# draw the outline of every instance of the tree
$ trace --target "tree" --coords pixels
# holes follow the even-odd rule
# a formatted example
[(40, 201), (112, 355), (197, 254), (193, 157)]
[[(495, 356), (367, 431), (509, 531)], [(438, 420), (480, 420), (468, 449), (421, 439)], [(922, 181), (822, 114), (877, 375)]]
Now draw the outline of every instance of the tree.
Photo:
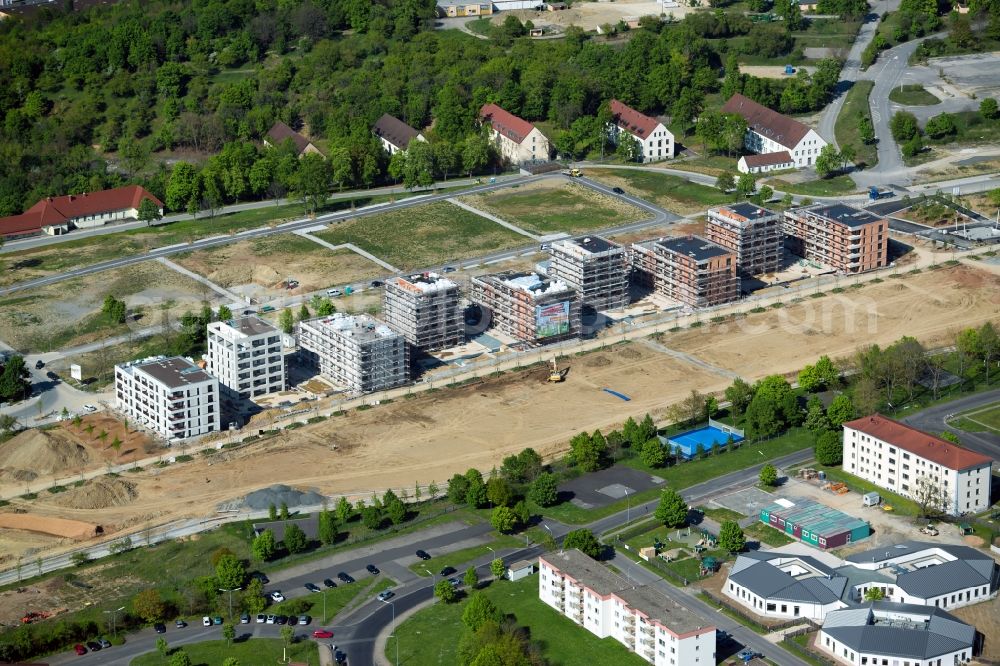
[(557, 477), (553, 474), (547, 472), (543, 472), (537, 476), (530, 486), (528, 493), (528, 498), (537, 505), (543, 507), (551, 506), (557, 503), (558, 499), (558, 486)]
[(310, 312), (306, 304), (302, 303), (299, 310), (298, 319), (299, 322), (307, 320), (311, 317)]
[(857, 156), (854, 146), (850, 144), (844, 144), (842, 147), (838, 156), (843, 171), (847, 170), (850, 164), (854, 162)]
[(878, 587), (870, 587), (864, 594), (864, 601), (869, 602), (876, 601), (880, 601), (884, 599), (885, 595), (882, 588)]
[(916, 479), (911, 497), (919, 506), (921, 516), (930, 517), (935, 517), (944, 513), (946, 508), (947, 499), (942, 489), (937, 482), (925, 475), (920, 475)]
[(574, 463), (584, 472), (591, 472), (600, 469), (604, 466), (606, 451), (606, 440), (601, 439), (596, 441), (594, 437), (586, 433), (580, 433), (570, 440), (570, 456)]
[(216, 320), (221, 321), (227, 321), (233, 319), (233, 315), (231, 310), (228, 306), (224, 305), (220, 305), (216, 316)]
[(448, 481), (447, 494), (450, 501), (454, 504), (461, 504), (465, 503), (469, 486), (469, 482), (465, 475), (456, 474)]
[(761, 469), (759, 475), (759, 484), (766, 487), (775, 487), (777, 484), (778, 478), (776, 469), (773, 464), (767, 463)]
[(246, 590), (243, 595), (243, 606), (245, 611), (252, 615), (260, 614), (266, 608), (267, 602), (264, 596), (263, 584), (259, 578), (252, 578), (249, 583)]
[(502, 558), (497, 557), (491, 560), (490, 566), (491, 574), (498, 580), (503, 578), (506, 572), (506, 567), (503, 562)]
[(216, 566), (216, 576), (218, 580), (219, 586), (225, 589), (233, 589), (242, 587), (246, 575), (246, 571), (242, 561), (232, 554), (227, 554), (220, 558)]
[(31, 389), (30, 372), (27, 368), (23, 356), (15, 355), (7, 359), (3, 367), (3, 371), (0, 375), (0, 398), (6, 401), (14, 401), (30, 395)]
[(957, 133), (957, 127), (954, 115), (949, 113), (941, 113), (930, 118), (925, 125), (925, 133), (933, 139), (939, 139)]
[(277, 507), (273, 502), (269, 504), (268, 509), (269, 520), (273, 522), (277, 520)]
[(405, 152), (406, 156), (403, 168), (403, 184), (408, 190), (417, 187), (428, 187), (434, 184), (434, 162), (433, 147), (429, 143), (421, 141), (412, 141)]
[(381, 529), (384, 519), (382, 508), (377, 506), (365, 506), (360, 509), (361, 518), (363, 525), (370, 530), (376, 530)]
[(126, 303), (109, 294), (105, 298), (102, 305), (102, 313), (111, 324), (122, 324), (126, 321), (127, 308)]
[(737, 191), (744, 197), (750, 197), (756, 190), (756, 181), (755, 176), (751, 173), (742, 173), (737, 182), (736, 187)]
[(817, 174), (824, 178), (827, 177), (839, 169), (840, 159), (836, 147), (832, 144), (826, 144), (821, 150), (815, 161), (815, 167)]
[(665, 525), (666, 527), (675, 528), (681, 527), (687, 523), (687, 519), (689, 508), (683, 498), (675, 489), (669, 487), (662, 490), (659, 502), (654, 514), (657, 521)]
[(466, 474), (467, 488), (465, 498), (465, 502), (472, 508), (480, 508), (486, 505), (488, 501), (487, 490), (481, 473), (475, 469), (469, 469)]
[(654, 438), (647, 441), (642, 447), (640, 451), (640, 459), (644, 465), (655, 468), (664, 466), (667, 462), (668, 458), (668, 453), (662, 443), (658, 438)]
[(462, 613), (462, 623), (471, 631), (477, 631), (484, 623), (491, 622), (499, 624), (503, 619), (503, 614), (490, 599), (481, 592), (477, 592), (472, 594)]
[(804, 423), (805, 427), (815, 435), (833, 428), (833, 426), (826, 414), (821, 401), (814, 395), (810, 400), (807, 407), (807, 414)]
[(167, 642), (164, 638), (160, 637), (156, 639), (156, 648), (161, 657), (166, 658), (169, 653), (169, 647)]
[(900, 111), (895, 113), (890, 121), (890, 130), (893, 138), (898, 142), (904, 142), (919, 134), (919, 127), (917, 119), (912, 113), (904, 111)]
[(272, 530), (266, 530), (256, 537), (252, 543), (251, 550), (255, 558), (259, 561), (268, 561), (273, 558), (277, 549), (276, 542)]
[(162, 219), (162, 214), (158, 206), (148, 198), (144, 198), (141, 202), (138, 209), (138, 220), (146, 223), (147, 227), (151, 226), (152, 222)]
[(295, 630), (292, 626), (286, 626), (282, 627), (279, 633), (283, 643), (288, 648), (292, 643), (294, 639)]
[(346, 498), (342, 496), (338, 500), (335, 510), (337, 521), (342, 524), (346, 523), (353, 517), (354, 512), (350, 502)]
[(961, 446), (961, 441), (959, 437), (955, 433), (948, 431), (942, 431), (939, 435), (940, 438), (956, 445)]
[(716, 188), (725, 193), (733, 191), (736, 186), (736, 180), (732, 173), (724, 172), (718, 175), (715, 184)]
[(982, 100), (979, 107), (979, 113), (984, 119), (991, 120), (996, 119), (1000, 113), (1000, 109), (998, 109), (998, 104), (996, 99), (988, 97)]
[(642, 145), (630, 134), (624, 131), (620, 131), (618, 138), (618, 144), (616, 148), (616, 153), (619, 158), (626, 162), (633, 162), (640, 161), (642, 157)]
[(498, 532), (505, 533), (511, 532), (516, 528), (517, 520), (510, 508), (505, 506), (499, 506), (493, 509), (491, 516), (491, 524)]
[(471, 565), (466, 571), (463, 578), (463, 581), (466, 587), (471, 591), (477, 590), (479, 583), (479, 577), (475, 567)]
[(777, 406), (772, 398), (758, 393), (754, 395), (746, 411), (744, 421), (744, 428), (749, 438), (760, 439), (771, 437), (780, 433), (783, 427), (783, 421)]
[(321, 155), (310, 153), (306, 153), (301, 157), (296, 175), (292, 184), (294, 194), (305, 204), (307, 212), (313, 213), (325, 203), (330, 193), (334, 155), (328, 160)]
[(434, 595), (445, 604), (450, 604), (457, 600), (458, 596), (456, 590), (447, 579), (442, 579), (435, 584), (434, 589)]
[(990, 381), (990, 370), (993, 360), (1000, 355), (1000, 336), (991, 322), (985, 322), (978, 330), (978, 347), (979, 355), (982, 359), (984, 363), (986, 384), (989, 385)]
[(285, 308), (280, 313), (278, 322), (281, 329), (285, 334), (292, 334), (294, 327), (294, 316), (292, 310), (289, 308)]
[(568, 549), (577, 549), (591, 557), (596, 559), (601, 555), (603, 548), (593, 533), (587, 529), (577, 529), (566, 534), (563, 541), (563, 548)]
[(494, 506), (508, 506), (514, 501), (514, 492), (506, 480), (501, 476), (493, 476), (486, 482), (487, 496), (490, 503)]
[(875, 133), (871, 118), (867, 115), (859, 111), (857, 119), (860, 138), (864, 145), (869, 145), (875, 141)]
[(338, 528), (336, 516), (330, 511), (325, 509), (320, 512), (318, 519), (317, 532), (318, 540), (325, 545), (329, 545), (335, 542), (338, 535)]
[(843, 455), (842, 432), (833, 430), (828, 430), (818, 434), (814, 450), (816, 459), (818, 463), (829, 466), (841, 464)]
[(192, 661), (189, 655), (184, 650), (179, 650), (173, 654), (170, 659), (169, 666), (192, 666)]
[(902, 145), (901, 150), (903, 156), (909, 158), (914, 156), (923, 151), (924, 145), (921, 135), (919, 133), (914, 135)]
[(405, 521), (408, 514), (408, 511), (405, 503), (397, 497), (393, 497), (392, 500), (384, 505), (385, 514), (393, 525), (398, 525)]
[(718, 542), (720, 548), (728, 552), (733, 553), (742, 552), (746, 546), (746, 537), (736, 521), (726, 520), (721, 523)]
[(464, 144), (462, 152), (462, 162), (464, 169), (470, 177), (475, 172), (482, 170), (490, 161), (490, 145), (487, 139), (480, 134), (474, 134), (467, 137)]
[(133, 612), (148, 623), (154, 623), (162, 620), (166, 611), (166, 605), (157, 589), (151, 588), (139, 592), (133, 599), (132, 604)]
[(758, 200), (762, 203), (766, 203), (771, 200), (774, 194), (773, 188), (767, 185), (762, 185), (759, 189), (757, 194)]
[(227, 646), (231, 647), (232, 642), (236, 635), (235, 627), (232, 623), (228, 623), (223, 626), (223, 637), (227, 642)]
[(724, 392), (725, 399), (730, 402), (732, 410), (737, 417), (744, 413), (753, 398), (754, 391), (750, 384), (738, 376), (728, 388)]
[(286, 502), (281, 502), (279, 506), (279, 516), (282, 521), (285, 521), (289, 519), (289, 511), (288, 506)]

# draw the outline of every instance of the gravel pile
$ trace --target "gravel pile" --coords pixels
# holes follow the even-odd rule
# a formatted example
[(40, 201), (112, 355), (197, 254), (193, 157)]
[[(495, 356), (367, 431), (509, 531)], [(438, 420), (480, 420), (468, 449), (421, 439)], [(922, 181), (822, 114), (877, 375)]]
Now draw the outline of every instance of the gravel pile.
[(326, 498), (315, 491), (301, 491), (282, 484), (277, 484), (264, 489), (252, 492), (245, 497), (244, 504), (252, 510), (267, 510), (272, 503), (275, 507), (280, 507), (283, 502), (290, 508), (305, 506), (321, 505)]

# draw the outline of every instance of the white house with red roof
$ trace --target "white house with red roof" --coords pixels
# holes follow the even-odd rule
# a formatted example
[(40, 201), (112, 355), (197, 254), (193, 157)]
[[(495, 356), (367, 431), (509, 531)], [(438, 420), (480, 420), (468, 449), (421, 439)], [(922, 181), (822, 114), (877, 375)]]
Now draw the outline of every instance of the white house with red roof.
[(641, 146), (641, 162), (651, 162), (674, 157), (674, 136), (664, 125), (657, 120), (633, 109), (613, 98), (609, 105), (613, 120), (608, 125), (608, 136), (610, 141), (617, 145), (623, 133), (632, 136)]
[(44, 198), (22, 214), (0, 218), (0, 235), (8, 239), (44, 234), (61, 235), (74, 228), (92, 228), (115, 221), (138, 218), (138, 211), (142, 201), (147, 198), (156, 205), (162, 216), (164, 203), (142, 187), (134, 185), (87, 193)]
[(484, 104), (480, 112), (480, 122), (490, 128), (491, 138), (502, 159), (512, 164), (521, 165), (549, 161), (551, 150), (550, 142), (533, 124), (510, 113), (495, 104)]
[(767, 108), (740, 94), (734, 94), (722, 108), (722, 112), (737, 114), (746, 120), (748, 127), (744, 142), (746, 149), (758, 154), (766, 154), (787, 152), (796, 167), (813, 166), (821, 150), (827, 143), (815, 130), (794, 119)]
[(792, 169), (796, 168), (796, 164), (787, 150), (772, 153), (758, 154), (741, 156), (737, 164), (737, 170), (741, 173), (762, 173), (787, 169)]
[(843, 470), (902, 496), (917, 499), (927, 486), (940, 490), (942, 506), (936, 507), (952, 515), (981, 512), (991, 506), (991, 473), (992, 459), (925, 432), (879, 414), (875, 414), (844, 423)]

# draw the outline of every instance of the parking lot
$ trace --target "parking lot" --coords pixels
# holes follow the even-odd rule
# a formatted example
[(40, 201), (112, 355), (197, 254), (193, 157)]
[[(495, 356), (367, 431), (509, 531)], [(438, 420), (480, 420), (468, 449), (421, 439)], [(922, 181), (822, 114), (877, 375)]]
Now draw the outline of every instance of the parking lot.
[(662, 479), (623, 465), (619, 465), (608, 469), (584, 475), (560, 485), (558, 489), (561, 496), (566, 493), (573, 504), (585, 509), (605, 506), (626, 497), (626, 495), (654, 488), (665, 483)]

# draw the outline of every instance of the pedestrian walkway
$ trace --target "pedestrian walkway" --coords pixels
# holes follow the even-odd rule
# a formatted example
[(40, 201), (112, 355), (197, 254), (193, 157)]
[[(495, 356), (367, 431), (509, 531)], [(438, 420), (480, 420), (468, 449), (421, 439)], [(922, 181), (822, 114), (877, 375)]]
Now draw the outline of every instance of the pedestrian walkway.
[(229, 299), (233, 303), (241, 304), (245, 303), (245, 299), (237, 295), (233, 292), (227, 290), (204, 277), (177, 264), (166, 257), (158, 257), (157, 261), (167, 267), (198, 282), (207, 286), (217, 293)]
[(447, 201), (467, 211), (490, 220), (514, 232), (531, 238), (537, 241), (542, 240), (542, 237), (527, 231), (492, 214), (486, 212), (473, 207), (455, 198), (449, 198)]
[(345, 249), (349, 250), (383, 267), (392, 272), (397, 273), (402, 272), (400, 269), (351, 243), (347, 243), (335, 245), (313, 235), (309, 232), (317, 229), (313, 227), (305, 230), (299, 230), (295, 232), (298, 235), (334, 251)]
[(658, 352), (665, 354), (689, 364), (694, 365), (714, 374), (720, 375), (727, 378), (732, 379), (736, 378), (738, 374), (707, 362), (695, 356), (671, 349), (648, 337), (639, 339), (640, 343)]

